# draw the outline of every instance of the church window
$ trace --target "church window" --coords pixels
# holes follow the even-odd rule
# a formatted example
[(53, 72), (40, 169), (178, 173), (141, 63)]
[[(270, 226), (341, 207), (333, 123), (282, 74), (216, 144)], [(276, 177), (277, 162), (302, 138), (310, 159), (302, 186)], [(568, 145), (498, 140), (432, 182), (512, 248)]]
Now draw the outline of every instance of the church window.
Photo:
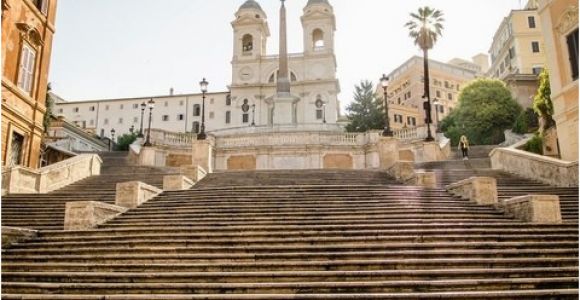
[(252, 35), (248, 34), (247, 34), (243, 36), (242, 43), (243, 48), (242, 48), (244, 53), (251, 52), (253, 49), (253, 39)]
[(314, 49), (315, 51), (324, 49), (324, 34), (322, 30), (320, 29), (315, 29), (313, 32), (313, 41)]
[(195, 104), (193, 110), (193, 116), (200, 116), (201, 114), (201, 108), (199, 104)]
[(192, 132), (195, 133), (199, 133), (200, 127), (200, 126), (199, 122), (195, 121), (194, 123), (193, 121), (192, 128)]
[(319, 95), (318, 94), (315, 102), (316, 110), (316, 119), (319, 120), (323, 119), (323, 111), (324, 103), (321, 96)]
[(242, 107), (241, 106), (243, 114), (242, 115), (242, 123), (248, 123), (249, 121), (249, 111), (250, 107), (248, 103), (249, 102), (248, 99), (244, 99)]

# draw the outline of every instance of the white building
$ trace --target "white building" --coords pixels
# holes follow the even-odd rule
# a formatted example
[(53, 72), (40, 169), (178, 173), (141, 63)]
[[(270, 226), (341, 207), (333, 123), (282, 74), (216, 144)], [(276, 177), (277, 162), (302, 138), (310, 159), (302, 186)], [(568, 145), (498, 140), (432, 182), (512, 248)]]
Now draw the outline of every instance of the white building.
[[(272, 127), (278, 123), (273, 118), (273, 106), (271, 102), (277, 91), (277, 75), (280, 55), (267, 55), (266, 46), (270, 33), (266, 14), (255, 0), (247, 0), (238, 10), (232, 23), (234, 40), (234, 50), (232, 62), (232, 79), (230, 91), (207, 94), (205, 104), (205, 124), (207, 132), (241, 129), (251, 126), (262, 127)], [(293, 125), (298, 128), (338, 129), (339, 105), (337, 96), (340, 91), (339, 81), (336, 77), (336, 57), (334, 51), (335, 18), (332, 7), (327, 0), (309, 0), (304, 10), (301, 19), (304, 31), (304, 52), (288, 54), (288, 66), (291, 85), (291, 93), (297, 98), (293, 108), (296, 121)], [(131, 127), (137, 132), (141, 127), (141, 104), (153, 99), (155, 103), (152, 120), (152, 128), (176, 132), (197, 132), (201, 126), (202, 94), (170, 95), (164, 96), (84, 101), (61, 101), (55, 105), (55, 113), (62, 116), (81, 127), (102, 136), (110, 136), (110, 130), (115, 129), (116, 137), (129, 132)], [(143, 127), (147, 128), (149, 109), (146, 107)]]

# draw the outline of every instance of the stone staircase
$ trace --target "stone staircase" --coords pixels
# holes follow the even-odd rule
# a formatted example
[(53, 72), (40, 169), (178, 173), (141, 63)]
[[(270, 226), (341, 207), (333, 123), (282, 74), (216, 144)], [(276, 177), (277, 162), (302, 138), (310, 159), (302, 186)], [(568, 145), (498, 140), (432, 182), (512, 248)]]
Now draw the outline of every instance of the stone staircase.
[(492, 177), (497, 178), (498, 196), (500, 200), (530, 194), (551, 194), (559, 196), (562, 215), (563, 219), (572, 222), (578, 222), (578, 187), (572, 187), (568, 188), (552, 186), (526, 179), (498, 170), (491, 169), (491, 163), (489, 158), (483, 158), (492, 150), (490, 146), (475, 146), (471, 149), (478, 155), (474, 157), (470, 155), (470, 160), (453, 159), (453, 155), (449, 161), (444, 161), (420, 163), (415, 164), (415, 168), (422, 171), (435, 172), (439, 186), (443, 187), (447, 185), (473, 176)]
[(32, 229), (55, 230), (62, 230), (64, 225), (64, 210), (66, 202), (77, 201), (97, 201), (114, 204), (116, 183), (137, 180), (162, 188), (163, 176), (174, 171), (168, 169), (133, 166), (128, 165), (127, 152), (103, 152), (99, 154), (103, 160), (100, 176), (90, 177), (56, 191), (45, 194), (15, 194), (2, 197), (1, 208), (2, 226), (12, 226)]
[[(578, 224), (536, 225), (519, 222), (494, 209), (452, 197), (441, 188), (431, 189), (399, 185), (379, 171), (282, 171), (278, 172), (239, 172), (212, 174), (191, 190), (165, 193), (94, 230), (68, 232), (45, 229), (33, 240), (15, 245), (2, 253), (2, 299), (443, 299), (578, 299)], [(332, 184), (324, 184), (330, 177)]]

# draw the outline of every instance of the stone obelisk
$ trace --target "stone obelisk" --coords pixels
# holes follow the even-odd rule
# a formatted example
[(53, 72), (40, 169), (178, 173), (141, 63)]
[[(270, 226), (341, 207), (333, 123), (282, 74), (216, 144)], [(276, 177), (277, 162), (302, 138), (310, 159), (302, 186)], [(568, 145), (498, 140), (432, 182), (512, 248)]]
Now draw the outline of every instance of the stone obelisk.
[(273, 106), (273, 123), (277, 125), (296, 125), (297, 121), (296, 112), (296, 107), (297, 103), (300, 99), (294, 96), (290, 93), (290, 86), (288, 62), (286, 19), (286, 9), (284, 4), (285, 0), (281, 0), (280, 19), (280, 35), (279, 64), (276, 96), (275, 94), (272, 100)]

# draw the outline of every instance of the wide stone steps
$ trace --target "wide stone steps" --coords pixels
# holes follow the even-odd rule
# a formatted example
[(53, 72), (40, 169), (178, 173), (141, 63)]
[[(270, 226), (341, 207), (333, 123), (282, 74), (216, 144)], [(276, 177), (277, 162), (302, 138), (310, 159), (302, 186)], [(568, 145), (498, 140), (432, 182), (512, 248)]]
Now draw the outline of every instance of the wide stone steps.
[(19, 295), (21, 294), (4, 294), (1, 299), (14, 300), (12, 299), (25, 300), (31, 299), (40, 300), (67, 300), (71, 299), (78, 300), (100, 300), (104, 299), (111, 300), (194, 300), (198, 299), (211, 300), (311, 300), (331, 299), (333, 300), (372, 299), (482, 299), (508, 300), (519, 299), (556, 299), (561, 300), (578, 299), (578, 289), (529, 289), (527, 290), (477, 291), (447, 292), (405, 292), (372, 294), (370, 293), (357, 293), (353, 294), (347, 293), (331, 294), (333, 293), (321, 294), (316, 293), (304, 294), (283, 294), (279, 293), (273, 294), (191, 294), (184, 295), (174, 294), (133, 294), (111, 295), (89, 295), (73, 294), (75, 295), (57, 295), (35, 294)]

